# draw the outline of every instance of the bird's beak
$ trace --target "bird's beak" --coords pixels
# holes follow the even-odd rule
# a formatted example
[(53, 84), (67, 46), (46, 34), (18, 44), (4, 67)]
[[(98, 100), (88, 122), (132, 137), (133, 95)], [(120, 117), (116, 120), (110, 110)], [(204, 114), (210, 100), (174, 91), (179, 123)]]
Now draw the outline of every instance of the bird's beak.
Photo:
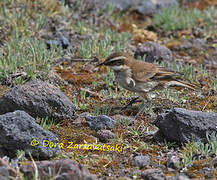
[(97, 64), (96, 67), (98, 67), (104, 65), (105, 62), (104, 62)]

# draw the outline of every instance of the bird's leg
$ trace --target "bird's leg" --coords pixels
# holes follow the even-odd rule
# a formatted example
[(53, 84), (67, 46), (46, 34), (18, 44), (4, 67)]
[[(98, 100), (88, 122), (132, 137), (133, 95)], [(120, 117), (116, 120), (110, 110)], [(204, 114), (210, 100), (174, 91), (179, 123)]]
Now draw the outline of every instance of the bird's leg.
[(144, 99), (146, 99), (146, 102), (143, 101), (143, 103), (142, 107), (136, 115), (135, 118), (136, 120), (140, 114), (144, 112), (145, 108), (149, 107), (149, 106), (151, 103), (151, 97), (149, 93), (140, 93), (139, 95)]
[(121, 107), (121, 111), (125, 109), (135, 103), (139, 98), (139, 96), (138, 96), (134, 98), (129, 102), (129, 103), (122, 108)]
[(142, 107), (137, 114), (136, 113), (135, 119), (137, 119), (139, 115), (143, 113), (146, 108), (149, 107), (149, 106), (151, 102), (152, 101), (147, 100), (149, 101), (144, 102), (146, 103), (143, 102), (143, 106)]

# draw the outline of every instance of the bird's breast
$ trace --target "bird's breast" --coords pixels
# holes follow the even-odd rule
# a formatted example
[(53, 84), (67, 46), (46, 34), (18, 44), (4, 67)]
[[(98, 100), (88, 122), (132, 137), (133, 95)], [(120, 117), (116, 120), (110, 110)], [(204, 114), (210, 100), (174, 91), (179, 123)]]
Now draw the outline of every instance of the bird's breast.
[(135, 88), (136, 84), (134, 80), (134, 79), (131, 78), (131, 74), (129, 74), (126, 72), (115, 72), (115, 76), (116, 80), (119, 84), (120, 86), (126, 89), (131, 91), (135, 91)]
[(149, 81), (145, 82), (139, 81), (134, 80), (131, 76), (131, 74), (124, 72), (115, 72), (115, 76), (116, 80), (119, 84), (122, 87), (133, 92), (147, 92), (151, 91), (156, 87), (157, 87), (159, 83), (154, 81)]

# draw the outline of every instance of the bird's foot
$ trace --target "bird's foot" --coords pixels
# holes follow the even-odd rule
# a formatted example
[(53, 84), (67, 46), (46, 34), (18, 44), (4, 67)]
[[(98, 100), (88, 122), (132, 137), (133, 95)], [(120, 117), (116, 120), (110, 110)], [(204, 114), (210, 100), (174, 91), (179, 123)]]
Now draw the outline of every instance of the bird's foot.
[(136, 102), (138, 102), (136, 101), (140, 98), (139, 97), (138, 95), (137, 97), (133, 98), (129, 103), (122, 108), (121, 107), (121, 111), (126, 109), (130, 106)]
[(138, 119), (139, 115), (142, 115), (140, 114), (144, 113), (145, 109), (148, 108), (150, 109), (151, 101), (147, 101), (145, 104), (144, 102), (142, 107), (137, 114), (136, 113), (135, 119)]

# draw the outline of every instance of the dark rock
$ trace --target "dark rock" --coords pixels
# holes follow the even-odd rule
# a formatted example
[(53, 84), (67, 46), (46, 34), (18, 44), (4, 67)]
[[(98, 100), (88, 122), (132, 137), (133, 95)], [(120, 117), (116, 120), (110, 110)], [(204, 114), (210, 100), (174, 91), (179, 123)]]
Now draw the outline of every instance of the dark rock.
[(185, 40), (187, 39), (181, 40), (181, 44), (177, 46), (174, 46), (173, 49), (176, 50), (188, 50), (192, 48), (195, 48), (197, 50), (203, 50), (207, 47), (207, 43), (206, 39), (194, 38), (195, 39), (191, 39)]
[(8, 112), (12, 112), (16, 110), (22, 110), (26, 112), (36, 119), (38, 117), (43, 118), (47, 117), (52, 118), (55, 120), (72, 119), (75, 111), (75, 107), (69, 99), (58, 89), (54, 86), (46, 82), (39, 80), (35, 80), (26, 83), (26, 84), (14, 87), (3, 95), (0, 100), (0, 115)]
[[(207, 49), (212, 52), (210, 53), (207, 53), (205, 56), (205, 58), (203, 64), (204, 66), (205, 64), (205, 67), (215, 70), (217, 70), (217, 48), (216, 46), (214, 50), (214, 47)], [(212, 51), (211, 50), (212, 48)]]
[(158, 130), (153, 136), (154, 140), (158, 142), (164, 142), (164, 141), (166, 138), (162, 132)]
[(202, 174), (207, 176), (211, 176), (211, 172), (217, 169), (213, 169), (206, 167), (205, 167), (197, 172), (199, 173), (197, 174)]
[(115, 9), (118, 9), (124, 11), (133, 6), (136, 4), (136, 1), (128, 0), (106, 0), (104, 4), (105, 5), (109, 4), (113, 4)]
[(194, 141), (207, 142), (206, 135), (208, 133), (217, 133), (217, 113), (202, 112), (198, 111), (188, 110), (180, 108), (175, 108), (165, 113), (158, 115), (156, 119), (153, 123), (155, 125), (160, 129), (160, 131), (165, 137), (168, 141), (175, 141), (179, 143), (186, 143), (186, 142), (194, 140)]
[[(90, 0), (92, 1), (87, 0), (83, 0), (77, 3), (79, 11), (79, 10), (82, 11), (79, 8), (83, 4), (87, 10), (86, 11), (92, 12), (93, 10), (97, 11), (100, 7), (100, 9), (104, 9), (109, 5), (113, 5), (114, 9), (117, 10), (125, 11), (126, 10), (133, 6), (135, 6), (140, 0), (134, 0), (136, 1), (128, 0)], [(74, 1), (72, 0), (66, 0), (68, 1), (72, 1), (68, 3), (72, 7), (76, 4), (72, 2)]]
[(213, 159), (212, 158), (211, 164), (213, 168), (217, 168), (217, 157)]
[(147, 154), (147, 156), (139, 155), (132, 158), (132, 165), (135, 166), (139, 166), (137, 167), (142, 168), (150, 165), (150, 158)]
[(178, 6), (178, 4), (176, 0), (162, 0), (164, 1), (160, 0), (140, 0), (138, 4), (137, 4), (135, 8), (133, 8), (135, 11), (143, 15), (150, 15), (160, 12), (161, 9), (164, 8), (168, 8), (174, 6)]
[(179, 158), (177, 153), (173, 152), (169, 152), (168, 154), (167, 152), (167, 159), (166, 166), (169, 168), (178, 169), (178, 165), (180, 164)]
[(62, 43), (57, 40), (47, 40), (46, 43), (48, 49), (50, 49), (52, 45), (59, 47), (61, 44)]
[(69, 41), (64, 35), (60, 34), (58, 34), (56, 38), (53, 40), (47, 40), (46, 43), (48, 49), (50, 49), (52, 45), (54, 45), (58, 47), (62, 47), (64, 49), (68, 49), (66, 48), (71, 49), (72, 49), (72, 47)]
[(172, 61), (173, 55), (172, 57), (172, 52), (166, 47), (154, 42), (150, 42), (150, 41), (143, 44), (143, 45), (141, 44), (140, 43), (134, 55), (135, 58), (139, 58), (137, 57), (139, 56), (143, 58), (145, 54), (145, 61), (153, 63), (155, 61), (159, 62), (164, 61)]
[(9, 173), (6, 167), (2, 166), (4, 167), (0, 166), (0, 179), (3, 180), (8, 180), (10, 175), (9, 174)]
[(166, 180), (190, 180), (186, 175), (182, 174), (177, 174), (174, 176), (166, 177)]
[(0, 179), (3, 180), (7, 180), (13, 178), (11, 177), (16, 177), (17, 175), (17, 174), (16, 170), (10, 167), (9, 165), (4, 159), (0, 158)]
[[(78, 7), (77, 11), (81, 11), (82, 7), (90, 14), (94, 13), (91, 11), (95, 10), (95, 11), (99, 9), (104, 9), (110, 4), (112, 4), (114, 6), (114, 10), (118, 10), (125, 11), (128, 9), (130, 9), (133, 11), (135, 11), (142, 15), (151, 15), (158, 12), (163, 8), (168, 8), (172, 6), (178, 6), (178, 4), (176, 0), (163, 0), (165, 1), (157, 0), (94, 0), (90, 1), (88, 0), (84, 0), (77, 3), (77, 7)], [(72, 0), (67, 0), (67, 2), (66, 4), (73, 8), (74, 6), (75, 8), (75, 2)]]
[(84, 20), (89, 19), (89, 23), (94, 23), (97, 19), (98, 18), (94, 18), (94, 20), (91, 20), (91, 18), (102, 15), (103, 14), (99, 12), (103, 12), (106, 11), (107, 7), (112, 4), (114, 8), (112, 9), (114, 10), (127, 11), (125, 10), (129, 9), (138, 13), (142, 15), (152, 15), (161, 11), (162, 8), (167, 8), (173, 6), (178, 6), (178, 4), (176, 0), (163, 0), (165, 1), (157, 0), (90, 0), (82, 0), (78, 1), (70, 0), (66, 0), (65, 3), (67, 5), (75, 11), (76, 12), (72, 14), (72, 18), (78, 21), (79, 19), (83, 19)]
[[(97, 178), (93, 175), (91, 175), (87, 169), (81, 165), (76, 163), (72, 160), (68, 159), (64, 160), (48, 161), (39, 161), (35, 162), (38, 170), (38, 179), (50, 179), (63, 180), (93, 180)], [(20, 171), (23, 173), (25, 178), (29, 179), (33, 179), (35, 173), (35, 169), (33, 163), (31, 162), (30, 161), (28, 165), (23, 165), (20, 167)]]
[(83, 126), (87, 124), (85, 117), (87, 116), (91, 116), (91, 114), (87, 112), (85, 112), (80, 114), (76, 117), (75, 118), (73, 121), (73, 124), (76, 124), (76, 126)]
[(106, 128), (111, 129), (115, 127), (113, 126), (115, 126), (117, 122), (111, 118), (105, 115), (100, 115), (102, 116), (86, 116), (85, 118), (89, 127), (92, 129), (99, 130), (104, 129), (108, 129)]
[(118, 9), (124, 11), (130, 8), (131, 9), (143, 15), (151, 15), (157, 12), (161, 12), (159, 11), (163, 8), (167, 8), (173, 6), (177, 6), (178, 4), (176, 0), (163, 0), (165, 1), (157, 0), (103, 0), (105, 1), (100, 0), (102, 1), (101, 5), (104, 5), (104, 7), (108, 4), (113, 4), (115, 9)]
[(98, 138), (99, 138), (101, 142), (108, 142), (108, 140), (114, 138), (115, 137), (114, 133), (113, 133), (109, 130), (100, 130), (97, 132)]
[(143, 171), (141, 175), (142, 178), (146, 180), (164, 180), (165, 178), (165, 177), (162, 171), (158, 169), (148, 169), (144, 171)]
[[(43, 158), (49, 158), (54, 156), (59, 150), (59, 146), (55, 147), (57, 148), (52, 148), (48, 146), (46, 147), (44, 146), (48, 145), (47, 141), (55, 143), (59, 143), (58, 139), (54, 134), (49, 131), (45, 130), (35, 122), (35, 119), (30, 116), (30, 115), (23, 111), (14, 111), (16, 112), (9, 113), (2, 115), (0, 115), (0, 130), (1, 128), (0, 135), (1, 139), (0, 140), (0, 151), (5, 155), (12, 157), (16, 156), (16, 154), (17, 150), (21, 150), (25, 151), (26, 154), (31, 153), (32, 157)], [(35, 143), (39, 142), (39, 144), (33, 146), (33, 139)]]

